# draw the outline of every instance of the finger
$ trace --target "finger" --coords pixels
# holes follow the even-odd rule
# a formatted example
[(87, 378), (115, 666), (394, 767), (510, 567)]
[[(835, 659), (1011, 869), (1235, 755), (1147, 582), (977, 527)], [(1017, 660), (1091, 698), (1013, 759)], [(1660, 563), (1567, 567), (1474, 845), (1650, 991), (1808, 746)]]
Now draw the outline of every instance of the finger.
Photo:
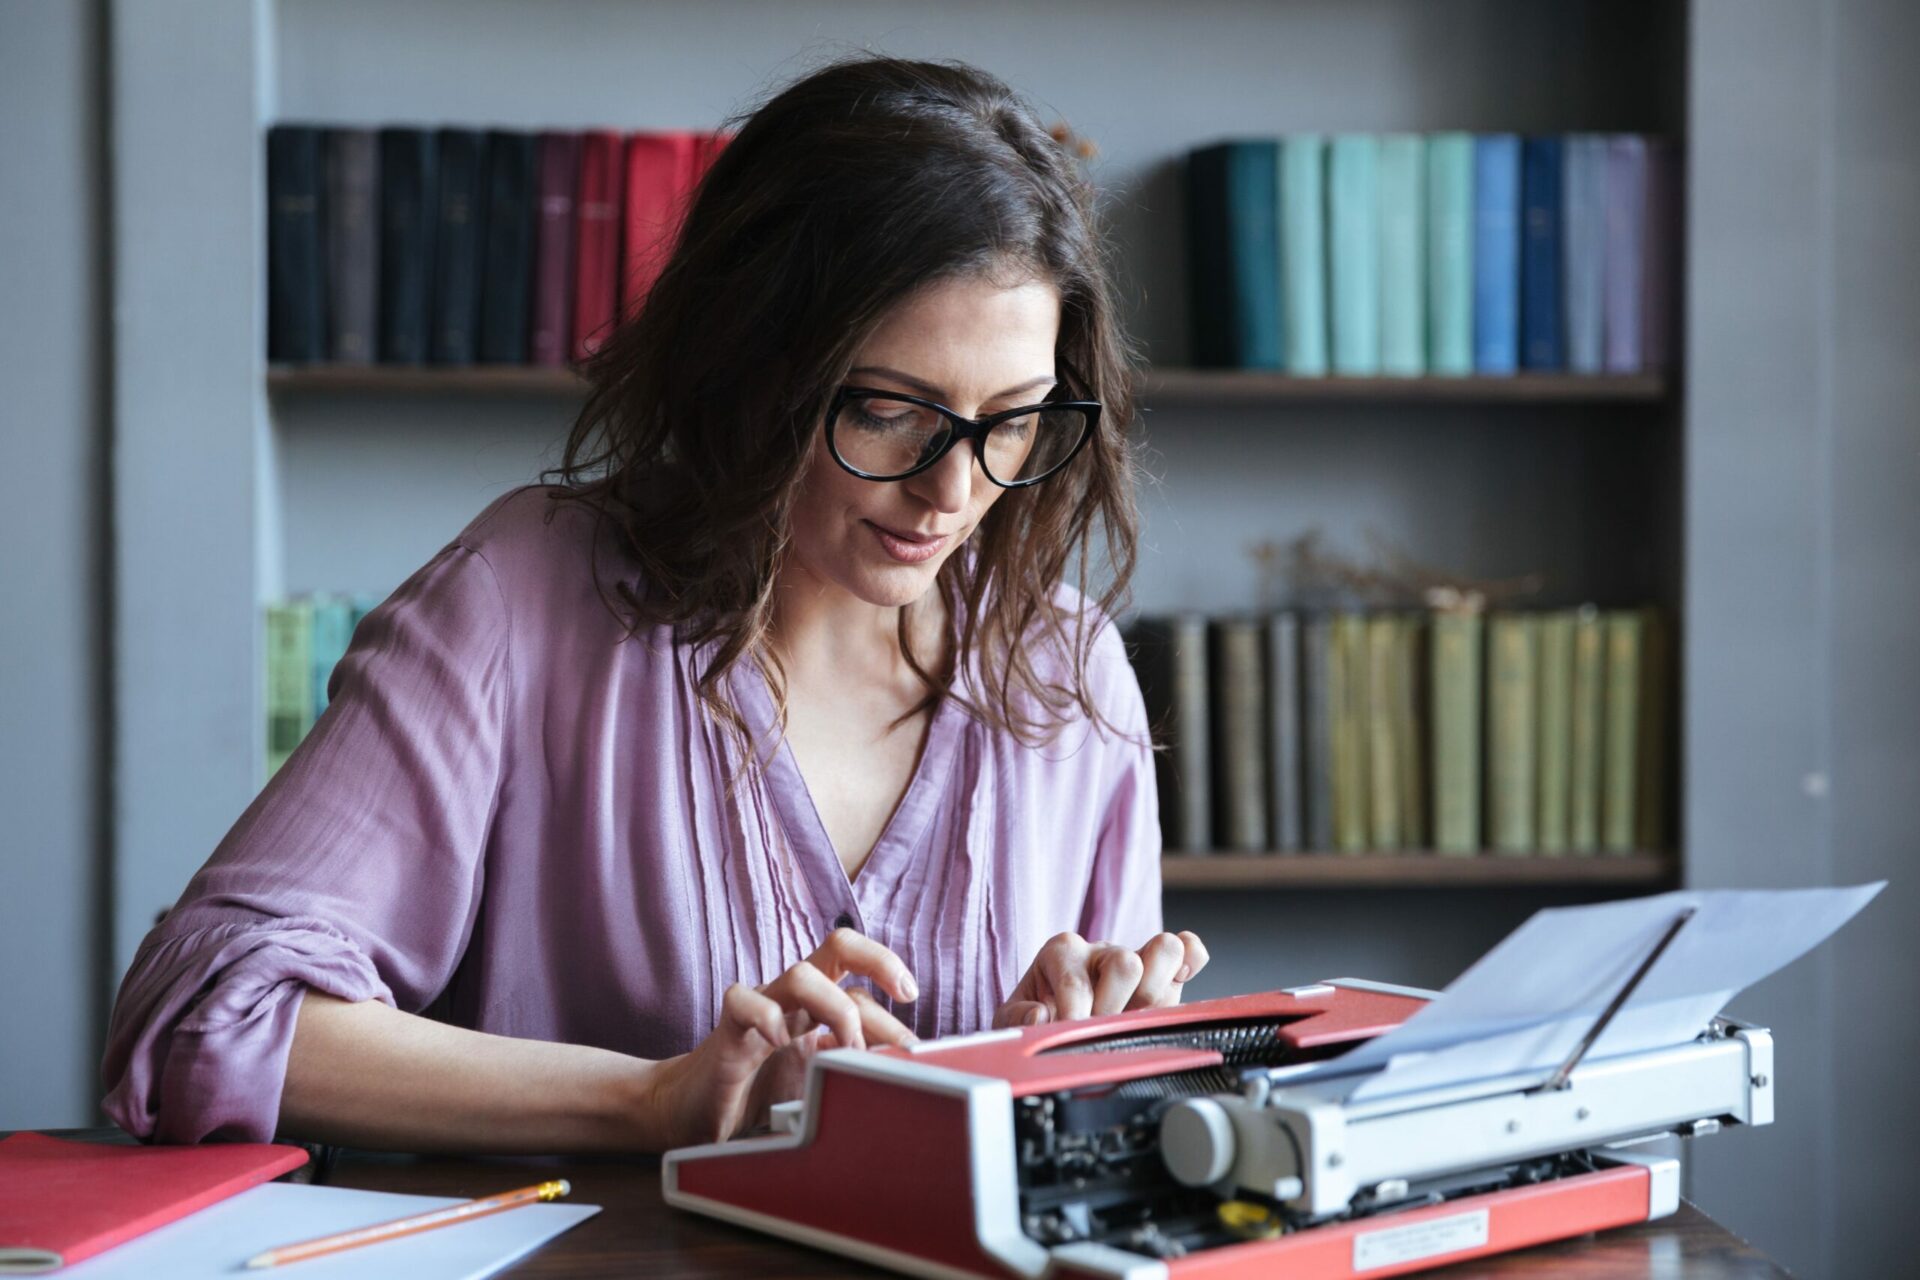
[(1093, 982), (1094, 997), (1092, 1011), (1096, 1015), (1121, 1012), (1127, 1008), (1143, 977), (1143, 963), (1141, 957), (1134, 952), (1116, 944), (1101, 943), (1091, 949), (1088, 966)]
[(994, 1018), (993, 1027), (1000, 1028), (1042, 1024), (1049, 1020), (1050, 1010), (1045, 1002), (1034, 1000), (1013, 1000), (1002, 1006)]
[(802, 961), (790, 968), (761, 990), (769, 997), (777, 1001), (783, 1009), (804, 1011), (817, 1023), (827, 1028), (841, 1046), (864, 1048), (858, 1010), (849, 994), (810, 962)]
[(915, 1044), (919, 1037), (864, 989), (855, 988), (848, 991), (860, 1014), (862, 1031), (868, 1046)]
[(1142, 976), (1127, 1008), (1159, 1007), (1177, 1002), (1178, 996), (1174, 982), (1175, 976), (1186, 962), (1186, 947), (1183, 939), (1174, 934), (1163, 932), (1150, 939), (1137, 953), (1143, 964)]
[(843, 927), (834, 930), (808, 960), (835, 984), (850, 976), (866, 977), (878, 984), (897, 1000), (910, 1003), (918, 999), (917, 985), (910, 970), (897, 954), (879, 942), (850, 928)]
[(1087, 1017), (1092, 1009), (1094, 994), (1090, 983), (1087, 962), (1090, 946), (1077, 934), (1068, 932), (1057, 935), (1044, 945), (1036, 961), (1049, 987), (1053, 1017), (1059, 1021), (1069, 1021)]
[(1176, 973), (1175, 981), (1181, 983), (1189, 981), (1205, 967), (1210, 958), (1207, 948), (1198, 936), (1190, 931), (1181, 931), (1178, 935), (1186, 947), (1186, 962), (1181, 972)]
[(786, 1044), (790, 1038), (786, 1021), (779, 1003), (744, 983), (734, 983), (723, 995), (720, 1029), (735, 1041), (744, 1043), (757, 1034), (768, 1050), (776, 1049)]

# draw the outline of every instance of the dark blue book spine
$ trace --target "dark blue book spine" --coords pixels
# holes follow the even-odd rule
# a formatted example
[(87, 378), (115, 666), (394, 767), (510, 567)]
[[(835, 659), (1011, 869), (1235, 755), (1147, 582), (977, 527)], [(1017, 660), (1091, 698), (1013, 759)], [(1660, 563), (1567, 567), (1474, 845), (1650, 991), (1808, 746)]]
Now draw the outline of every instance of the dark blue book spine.
[(1474, 140), (1474, 172), (1473, 319), (1475, 372), (1483, 374), (1512, 374), (1517, 367), (1519, 321), (1519, 140), (1515, 135), (1478, 135)]
[(524, 363), (528, 357), (528, 333), (531, 307), (530, 286), (533, 262), (536, 136), (530, 133), (492, 131), (487, 140), (488, 173), (485, 270), (483, 277), (480, 328), (480, 360), (492, 363)]
[(432, 359), (438, 364), (471, 364), (477, 358), (481, 284), (486, 248), (486, 134), (477, 130), (446, 128), (439, 132), (440, 169), (433, 303)]
[(327, 358), (326, 288), (323, 247), (322, 188), (322, 129), (308, 126), (281, 125), (270, 128), (267, 138), (268, 242), (268, 359), (281, 362), (315, 362)]
[(1530, 370), (1564, 370), (1565, 364), (1562, 241), (1563, 141), (1559, 136), (1527, 137), (1522, 146), (1521, 365)]
[(437, 154), (434, 135), (422, 129), (394, 127), (380, 131), (381, 229), (379, 279), (380, 300), (379, 341), (382, 362), (416, 364), (427, 361), (430, 345), (434, 231), (437, 218)]
[(1227, 142), (1192, 152), (1188, 164), (1189, 260), (1193, 361), (1199, 367), (1280, 369), (1282, 362), (1278, 196), (1278, 144), (1271, 139)]

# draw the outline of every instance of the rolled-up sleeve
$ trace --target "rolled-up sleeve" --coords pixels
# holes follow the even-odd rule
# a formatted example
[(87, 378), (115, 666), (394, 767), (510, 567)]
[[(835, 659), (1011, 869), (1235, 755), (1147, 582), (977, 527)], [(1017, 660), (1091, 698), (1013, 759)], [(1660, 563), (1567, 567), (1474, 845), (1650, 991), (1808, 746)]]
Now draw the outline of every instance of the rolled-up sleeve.
[(1107, 783), (1093, 862), (1093, 871), (1080, 928), (1082, 936), (1136, 948), (1162, 929), (1161, 832), (1149, 725), (1138, 680), (1128, 662), (1117, 630), (1108, 622), (1095, 642), (1091, 682), (1099, 707), (1119, 733), (1109, 733), (1103, 746), (1108, 758)]
[(276, 1128), (286, 1064), (301, 995), (309, 988), (352, 1001), (377, 999), (412, 1012), (424, 1007), (445, 987), (467, 944), (481, 892), (486, 842), (499, 789), (511, 675), (511, 620), (493, 571), (481, 554), (453, 543), (364, 618), (331, 679), (329, 708), (196, 874), (175, 907), (142, 943), (116, 997), (102, 1069), (107, 1113), (129, 1133), (158, 1141), (269, 1140)]

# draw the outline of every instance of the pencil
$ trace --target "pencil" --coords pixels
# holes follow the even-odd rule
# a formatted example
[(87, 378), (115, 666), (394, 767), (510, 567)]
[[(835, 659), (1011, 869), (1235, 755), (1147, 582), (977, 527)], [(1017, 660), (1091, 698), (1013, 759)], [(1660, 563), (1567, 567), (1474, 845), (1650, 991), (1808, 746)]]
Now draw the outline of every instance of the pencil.
[(400, 1237), (534, 1203), (554, 1200), (570, 1193), (570, 1183), (562, 1178), (427, 1212), (271, 1249), (249, 1259), (245, 1265), (250, 1269), (260, 1269), (285, 1264)]

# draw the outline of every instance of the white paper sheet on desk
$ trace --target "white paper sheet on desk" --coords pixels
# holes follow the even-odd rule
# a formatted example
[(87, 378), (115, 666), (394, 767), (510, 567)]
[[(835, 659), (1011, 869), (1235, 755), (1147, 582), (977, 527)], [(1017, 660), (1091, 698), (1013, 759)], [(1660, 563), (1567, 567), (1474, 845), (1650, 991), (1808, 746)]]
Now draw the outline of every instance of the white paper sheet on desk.
[(1352, 1101), (1533, 1071), (1547, 1074), (1564, 1061), (1686, 907), (1696, 910), (1586, 1056), (1590, 1060), (1687, 1042), (1695, 1038), (1734, 995), (1812, 949), (1846, 922), (1883, 888), (1885, 881), (1855, 887), (1788, 890), (1694, 890), (1594, 905), (1540, 910), (1398, 1028), (1309, 1071), (1290, 1076), (1287, 1083), (1364, 1070), (1347, 1096)]
[(267, 1182), (55, 1273), (67, 1280), (234, 1280), (238, 1277), (290, 1277), (297, 1280), (479, 1280), (511, 1264), (555, 1236), (599, 1212), (599, 1206), (555, 1203), (531, 1205), (267, 1270), (246, 1271), (246, 1259), (276, 1247), (463, 1202), (458, 1198), (417, 1196), (298, 1184)]

